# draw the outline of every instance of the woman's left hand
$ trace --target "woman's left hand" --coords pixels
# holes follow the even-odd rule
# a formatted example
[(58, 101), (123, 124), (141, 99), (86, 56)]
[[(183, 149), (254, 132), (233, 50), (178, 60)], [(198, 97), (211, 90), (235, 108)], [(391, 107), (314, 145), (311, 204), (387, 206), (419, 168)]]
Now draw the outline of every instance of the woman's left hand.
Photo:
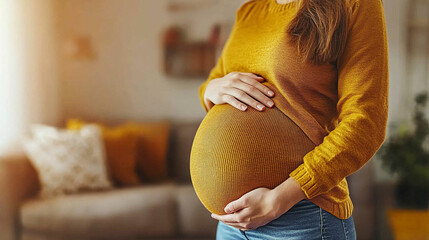
[(281, 215), (286, 212), (294, 205), (301, 200), (305, 198), (305, 194), (300, 188), (299, 184), (291, 178), (289, 178), (274, 189), (271, 189), (264, 187), (257, 188), (245, 194), (238, 199), (229, 203), (224, 209), (227, 214), (223, 215), (211, 214), (212, 217), (226, 224), (244, 231), (257, 228), (257, 227), (262, 226), (277, 218)]

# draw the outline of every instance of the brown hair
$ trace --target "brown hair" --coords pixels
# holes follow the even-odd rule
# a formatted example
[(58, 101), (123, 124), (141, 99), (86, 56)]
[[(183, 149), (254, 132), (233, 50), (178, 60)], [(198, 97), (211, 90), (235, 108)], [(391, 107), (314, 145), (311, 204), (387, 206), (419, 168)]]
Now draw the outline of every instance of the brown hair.
[(347, 36), (347, 29), (349, 22), (349, 18), (351, 11), (349, 0), (297, 0), (297, 12), (296, 16), (290, 23), (287, 32), (290, 35), (292, 43), (297, 45), (298, 51), (303, 57), (303, 61), (308, 61), (315, 64), (323, 64), (327, 62), (333, 63), (343, 53)]

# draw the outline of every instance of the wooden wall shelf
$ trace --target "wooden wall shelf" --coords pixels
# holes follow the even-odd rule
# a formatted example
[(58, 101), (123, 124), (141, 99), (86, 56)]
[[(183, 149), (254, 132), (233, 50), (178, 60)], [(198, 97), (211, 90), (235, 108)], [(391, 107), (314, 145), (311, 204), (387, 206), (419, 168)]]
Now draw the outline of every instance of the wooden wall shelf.
[(184, 33), (179, 27), (175, 26), (170, 27), (165, 33), (163, 46), (164, 50), (164, 71), (167, 76), (178, 78), (206, 78), (216, 63), (216, 54), (219, 44), (219, 37), (220, 25), (214, 25), (208, 39), (204, 41), (189, 41), (184, 39)]
[(167, 45), (165, 48), (165, 54), (164, 58), (165, 68), (165, 72), (168, 76), (175, 77), (192, 77), (194, 78), (207, 77), (211, 68), (215, 65), (215, 59), (216, 47), (208, 42), (182, 42), (174, 45)]

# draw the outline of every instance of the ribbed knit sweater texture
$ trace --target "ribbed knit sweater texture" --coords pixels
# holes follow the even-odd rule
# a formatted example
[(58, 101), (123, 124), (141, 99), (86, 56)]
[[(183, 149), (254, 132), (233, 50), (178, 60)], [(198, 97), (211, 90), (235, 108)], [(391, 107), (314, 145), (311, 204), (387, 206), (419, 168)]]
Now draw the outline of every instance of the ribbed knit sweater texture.
[[(228, 185), (224, 183), (213, 184), (213, 181), (225, 181), (232, 186), (243, 185), (244, 190), (251, 190), (261, 178), (270, 183), (268, 187), (274, 187), (289, 177), (295, 178), (309, 200), (340, 219), (345, 219), (351, 216), (353, 209), (346, 178), (359, 169), (373, 157), (385, 139), (388, 111), (388, 46), (383, 5), (382, 0), (351, 0), (352, 11), (344, 53), (335, 62), (317, 65), (305, 62), (301, 63), (296, 47), (288, 43), (287, 26), (297, 12), (296, 1), (281, 5), (274, 0), (249, 0), (241, 5), (237, 11), (234, 25), (224, 46), (221, 55), (206, 80), (199, 88), (199, 96), (203, 107), (207, 113), (197, 132), (191, 155), (191, 176), (200, 198), (209, 210), (220, 212), (221, 206), (216, 207), (216, 201), (223, 203), (222, 197)], [(216, 105), (209, 110), (203, 100), (207, 84), (213, 79), (222, 77), (231, 72), (249, 72), (257, 74), (265, 78), (264, 84), (274, 91), (275, 95), (272, 99), (276, 106), (259, 113), (250, 106), (243, 112), (227, 104)], [(228, 171), (238, 174), (246, 172), (239, 177), (223, 176), (223, 172), (232, 159), (226, 157), (210, 165), (208, 160), (200, 164), (196, 163), (200, 158), (209, 156), (237, 156), (233, 149), (241, 149), (244, 142), (254, 149), (247, 156), (245, 150), (237, 150), (243, 156), (239, 165), (232, 164)], [(261, 160), (245, 162), (245, 159), (254, 159), (256, 157)], [(205, 170), (206, 176), (206, 183), (202, 179)], [(272, 165), (278, 163), (280, 171)], [(221, 133), (221, 137), (216, 137), (216, 131)], [(236, 119), (235, 123), (230, 124), (231, 119)], [(212, 196), (220, 196), (218, 200)], [(257, 149), (262, 145), (267, 147)]]

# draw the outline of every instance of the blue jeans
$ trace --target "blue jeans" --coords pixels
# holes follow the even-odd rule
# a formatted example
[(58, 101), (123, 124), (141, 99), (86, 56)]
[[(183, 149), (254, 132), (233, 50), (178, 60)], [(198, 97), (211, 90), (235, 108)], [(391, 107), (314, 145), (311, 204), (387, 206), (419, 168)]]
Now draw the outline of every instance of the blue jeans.
[(254, 229), (243, 231), (219, 221), (217, 227), (216, 240), (236, 240), (240, 239), (247, 240), (314, 240), (319, 239), (350, 240), (356, 240), (356, 235), (353, 216), (345, 220), (340, 219), (331, 214), (308, 200), (304, 199), (296, 204), (288, 211), (279, 217), (273, 220), (267, 224)]

